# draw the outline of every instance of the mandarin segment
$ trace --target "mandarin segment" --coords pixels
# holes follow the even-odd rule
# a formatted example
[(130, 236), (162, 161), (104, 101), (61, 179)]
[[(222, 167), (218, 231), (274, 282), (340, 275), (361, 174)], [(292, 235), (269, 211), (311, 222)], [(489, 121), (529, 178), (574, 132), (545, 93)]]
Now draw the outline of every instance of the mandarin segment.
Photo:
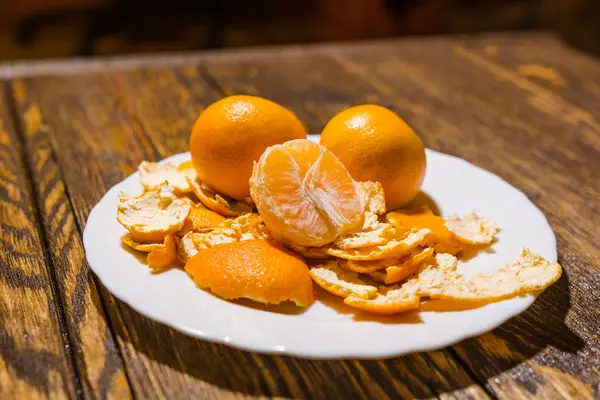
[(251, 181), (251, 195), (266, 226), (276, 238), (301, 246), (319, 246), (332, 242), (340, 234), (354, 229), (361, 224), (362, 216), (362, 205), (353, 181), (346, 169), (333, 154), (323, 147), (307, 140), (300, 139), (269, 147), (255, 164)]
[(260, 240), (246, 241), (216, 246), (199, 252), (186, 263), (185, 270), (192, 276), (194, 281), (199, 287), (210, 290), (216, 295), (229, 300), (244, 298), (267, 304), (279, 304), (283, 302), (290, 301), (301, 307), (307, 307), (314, 302), (314, 288), (306, 263), (300, 258), (279, 245), (272, 242)]

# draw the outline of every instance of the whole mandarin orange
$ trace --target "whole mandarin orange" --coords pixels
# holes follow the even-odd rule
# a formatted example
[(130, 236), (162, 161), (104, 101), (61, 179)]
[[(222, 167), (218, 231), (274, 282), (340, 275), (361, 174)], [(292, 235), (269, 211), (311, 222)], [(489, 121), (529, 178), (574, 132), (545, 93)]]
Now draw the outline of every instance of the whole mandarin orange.
[(424, 180), (426, 168), (426, 157), (423, 143), (413, 130), (394, 112), (384, 107), (376, 105), (360, 105), (342, 111), (329, 121), (321, 134), (320, 143), (332, 151), (342, 162), (356, 181), (379, 181), (384, 188), (387, 208), (393, 210), (403, 206), (416, 196)]
[(307, 136), (304, 126), (292, 112), (274, 102), (255, 96), (237, 95), (224, 98), (212, 104), (201, 113), (193, 127), (190, 140), (190, 149), (193, 163), (200, 180), (218, 192), (239, 200), (249, 197), (249, 179), (252, 173), (253, 162), (257, 161), (267, 147)]

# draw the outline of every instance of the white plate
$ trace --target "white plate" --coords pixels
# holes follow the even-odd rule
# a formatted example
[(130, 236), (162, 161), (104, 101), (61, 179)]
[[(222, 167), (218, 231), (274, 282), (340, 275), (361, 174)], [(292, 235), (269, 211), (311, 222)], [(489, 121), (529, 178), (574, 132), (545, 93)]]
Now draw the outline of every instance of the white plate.
[[(153, 275), (139, 256), (125, 249), (119, 239), (126, 231), (115, 219), (119, 191), (141, 194), (139, 175), (135, 173), (109, 190), (90, 213), (83, 238), (88, 263), (107, 289), (140, 313), (189, 335), (251, 351), (292, 355), (309, 358), (383, 358), (440, 348), (496, 328), (510, 318), (526, 310), (536, 298), (530, 295), (510, 299), (467, 310), (440, 311), (441, 304), (430, 302), (425, 304), (425, 310), (394, 317), (376, 317), (354, 312), (338, 299), (320, 290), (314, 305), (302, 312), (238, 304), (222, 300), (196, 287), (184, 271), (176, 269)], [(557, 257), (555, 237), (544, 215), (524, 194), (498, 177), (461, 159), (427, 149), (427, 174), (422, 190), (435, 201), (443, 215), (477, 212), (496, 221), (502, 229), (491, 251), (482, 253), (468, 261), (460, 263), (460, 272), (467, 275), (477, 272), (489, 272), (517, 258), (522, 247), (526, 247), (555, 262)], [(164, 159), (176, 164), (190, 159), (189, 153), (183, 153)]]

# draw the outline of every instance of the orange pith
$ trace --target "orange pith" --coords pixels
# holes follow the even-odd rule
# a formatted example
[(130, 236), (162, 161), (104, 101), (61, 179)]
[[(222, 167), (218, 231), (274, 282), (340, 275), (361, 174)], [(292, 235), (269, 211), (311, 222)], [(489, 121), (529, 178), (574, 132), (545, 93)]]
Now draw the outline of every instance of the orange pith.
[(213, 103), (199, 116), (192, 130), (190, 141), (190, 149), (194, 166), (200, 180), (220, 193), (241, 201), (250, 195), (248, 181), (251, 175), (253, 164), (267, 147), (293, 139), (306, 138), (306, 131), (303, 125), (291, 111), (271, 101), (256, 96), (231, 96)]
[(331, 119), (322, 132), (320, 143), (332, 151), (342, 162), (355, 180), (379, 182), (383, 185), (386, 196), (386, 203), (389, 210), (397, 209), (412, 200), (419, 191), (425, 176), (426, 158), (423, 144), (418, 136), (401, 118), (389, 109), (375, 105), (361, 105), (344, 110)]
[(189, 260), (184, 269), (191, 275), (198, 286), (209, 289), (215, 294), (226, 299), (232, 299), (245, 298), (264, 303), (278, 304), (285, 301), (291, 301), (300, 306), (306, 307), (314, 302), (314, 291), (311, 278), (306, 263), (300, 258), (279, 245), (264, 240), (251, 240), (240, 242), (218, 245), (201, 251)]
[(297, 245), (306, 246), (319, 246), (333, 241), (340, 234), (356, 227), (362, 220), (362, 205), (351, 176), (340, 161), (324, 147), (304, 139), (298, 139), (268, 148), (255, 166), (251, 180), (251, 195), (264, 222), (274, 236)]

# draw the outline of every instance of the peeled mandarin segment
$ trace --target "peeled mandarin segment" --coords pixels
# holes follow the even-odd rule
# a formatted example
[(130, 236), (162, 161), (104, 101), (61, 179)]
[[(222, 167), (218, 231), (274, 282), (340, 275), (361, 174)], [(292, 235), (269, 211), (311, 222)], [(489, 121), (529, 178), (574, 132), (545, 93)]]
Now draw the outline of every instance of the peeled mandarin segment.
[[(356, 228), (361, 219), (362, 213), (362, 205), (351, 177), (341, 162), (330, 152), (322, 148), (323, 151), (321, 155), (309, 170), (304, 179), (304, 188), (317, 206), (321, 213), (325, 213), (336, 229), (338, 234), (346, 232)], [(345, 199), (349, 199), (349, 201), (342, 201)]]
[(336, 157), (324, 148), (309, 141), (300, 139), (268, 148), (255, 166), (251, 182), (251, 195), (267, 227), (276, 237), (300, 246), (319, 246), (333, 241), (339, 234), (355, 227), (361, 222), (362, 212), (362, 205), (356, 191), (351, 177)]
[(302, 259), (278, 245), (271, 242), (260, 240), (250, 240), (248, 241), (219, 245), (199, 252), (187, 262), (185, 269), (193, 278), (196, 284), (200, 287), (208, 289), (218, 296), (230, 300), (244, 298), (263, 303), (278, 304), (289, 300), (302, 307), (306, 307), (314, 302), (314, 290), (307, 266)]

